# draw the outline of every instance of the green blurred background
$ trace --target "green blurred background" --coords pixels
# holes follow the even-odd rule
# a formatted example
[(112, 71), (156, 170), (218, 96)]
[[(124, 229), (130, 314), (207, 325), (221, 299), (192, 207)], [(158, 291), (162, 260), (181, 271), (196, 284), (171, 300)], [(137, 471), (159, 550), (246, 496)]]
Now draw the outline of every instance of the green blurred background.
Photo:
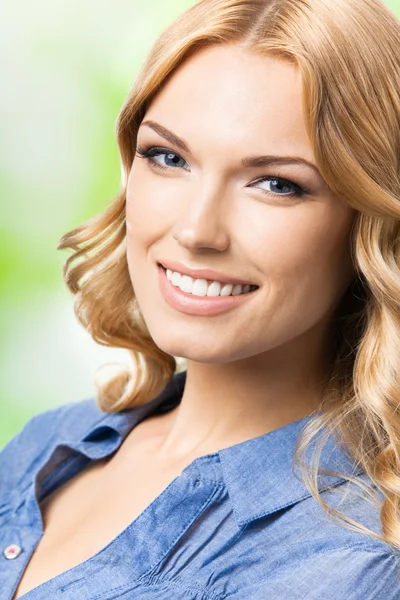
[[(197, 0), (149, 0), (63, 0), (16, 0), (3, 6), (0, 27), (0, 64), (2, 68), (0, 170), (1, 217), (0, 228), (0, 449), (34, 415), (48, 408), (94, 396), (94, 371), (102, 364), (109, 362), (129, 363), (124, 350), (106, 348), (95, 343), (74, 317), (73, 298), (63, 282), (62, 266), (70, 251), (57, 251), (56, 246), (61, 236), (108, 206), (119, 190), (121, 174), (115, 131), (116, 118), (146, 55), (157, 36), (180, 12), (195, 4)], [(400, 0), (387, 0), (386, 5), (400, 17)]]
[(0, 102), (1, 139), (0, 150), (0, 189), (2, 209), (0, 219), (0, 448), (34, 415), (45, 409), (93, 396), (95, 392), (93, 377), (97, 367), (109, 361), (128, 362), (125, 350), (106, 348), (95, 343), (76, 319), (73, 310), (73, 298), (62, 279), (62, 266), (71, 251), (56, 249), (60, 237), (109, 205), (119, 190), (121, 177), (119, 156), (115, 135), (115, 125), (118, 114), (144, 59), (159, 33), (185, 9), (195, 4), (196, 0), (151, 0), (147, 3), (140, 0), (16, 0), (3, 5), (0, 27), (0, 60), (2, 79)]

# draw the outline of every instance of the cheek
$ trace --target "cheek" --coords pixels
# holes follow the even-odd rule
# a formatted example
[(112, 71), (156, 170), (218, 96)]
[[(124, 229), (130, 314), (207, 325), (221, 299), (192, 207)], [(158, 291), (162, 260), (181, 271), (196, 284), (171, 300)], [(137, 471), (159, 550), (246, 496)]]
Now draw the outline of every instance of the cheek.
[(145, 253), (146, 249), (153, 243), (153, 239), (157, 237), (157, 225), (162, 221), (159, 214), (158, 197), (151, 184), (151, 179), (143, 173), (143, 168), (136, 167), (135, 160), (128, 181), (126, 203), (127, 252), (128, 265), (129, 264)]
[(167, 232), (173, 220), (174, 202), (176, 207), (178, 192), (170, 182), (166, 185), (162, 177), (148, 171), (147, 167), (138, 164), (134, 161), (128, 181), (126, 207), (127, 243), (129, 248), (135, 248), (144, 250), (148, 248)]
[(158, 284), (158, 270), (155, 262), (161, 257), (157, 251), (161, 240), (168, 237), (175, 221), (173, 201), (174, 199), (176, 210), (178, 195), (171, 185), (166, 185), (163, 177), (159, 177), (150, 172), (146, 166), (135, 159), (128, 180), (126, 200), (126, 233), (127, 262), (131, 282), (140, 305), (147, 303), (149, 295)]
[(146, 186), (142, 184), (141, 179), (136, 172), (135, 165), (135, 161), (128, 180), (126, 199), (126, 228), (127, 260), (128, 268), (133, 287), (140, 289), (140, 279), (142, 278), (143, 266), (143, 257), (145, 257), (145, 249), (151, 243), (150, 236), (152, 232), (150, 214), (151, 208), (146, 200)]
[(293, 316), (321, 316), (337, 304), (353, 278), (353, 271), (350, 252), (350, 244), (351, 216), (349, 210), (336, 209), (332, 204), (309, 203), (287, 208), (267, 208), (265, 219), (260, 219), (252, 224), (251, 242), (253, 247), (250, 255), (263, 271), (263, 278), (271, 290), (277, 310), (289, 310)]

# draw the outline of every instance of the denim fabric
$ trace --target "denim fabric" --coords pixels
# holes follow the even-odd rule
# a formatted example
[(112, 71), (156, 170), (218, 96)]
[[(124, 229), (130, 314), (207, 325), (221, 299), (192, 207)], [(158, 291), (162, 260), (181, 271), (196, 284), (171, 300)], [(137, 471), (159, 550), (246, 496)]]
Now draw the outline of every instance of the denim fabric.
[[(260, 436), (194, 459), (131, 524), (91, 558), (38, 586), (23, 596), (24, 600), (109, 600), (119, 598), (127, 600), (322, 600), (400, 600), (400, 554), (389, 545), (335, 523), (310, 495), (299, 476), (292, 471), (292, 458), (297, 435), (310, 416)], [(44, 531), (38, 501), (75, 475), (91, 461), (103, 458), (116, 451), (132, 428), (147, 416), (169, 411), (180, 402), (186, 377), (184, 372), (176, 375), (162, 393), (143, 406), (112, 414), (101, 412), (94, 398), (85, 399), (42, 412), (35, 417), (0, 451), (0, 600), (10, 600), (30, 558)], [(377, 532), (381, 532), (378, 510), (341, 477), (326, 476), (318, 483), (323, 499), (351, 518)], [(367, 477), (331, 439), (321, 456), (321, 466), (352, 474), (367, 481)], [(3, 551), (13, 543), (23, 548), (19, 556), (7, 560)], [(338, 490), (347, 492), (337, 497)]]

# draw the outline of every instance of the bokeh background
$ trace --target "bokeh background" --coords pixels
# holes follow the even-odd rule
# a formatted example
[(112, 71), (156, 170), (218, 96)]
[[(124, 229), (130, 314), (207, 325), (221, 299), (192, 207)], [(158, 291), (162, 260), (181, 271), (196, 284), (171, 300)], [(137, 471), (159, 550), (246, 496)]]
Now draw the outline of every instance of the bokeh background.
[[(62, 266), (70, 251), (56, 249), (60, 237), (107, 207), (119, 191), (121, 174), (115, 131), (116, 118), (146, 55), (158, 35), (179, 13), (195, 4), (197, 0), (112, 0), (14, 0), (3, 5), (0, 23), (0, 62), (1, 72), (0, 117), (1, 131), (0, 154), (0, 420), (0, 449), (34, 415), (48, 408), (94, 396), (94, 373), (100, 365), (111, 362), (129, 363), (125, 350), (106, 348), (95, 343), (74, 317), (73, 298), (62, 279)], [(400, 0), (386, 0), (386, 4), (400, 18)]]
[(0, 106), (0, 196), (1, 200), (0, 225), (0, 449), (35, 414), (52, 407), (94, 396), (93, 375), (98, 366), (110, 362), (128, 362), (125, 350), (106, 348), (97, 344), (77, 321), (73, 309), (73, 297), (62, 279), (62, 265), (72, 251), (55, 249), (61, 236), (104, 209), (112, 202), (120, 188), (121, 172), (115, 130), (117, 116), (144, 59), (159, 33), (184, 10), (195, 4), (196, 0), (149, 0), (19, 0), (3, 4), (0, 22), (0, 61), (1, 83)]

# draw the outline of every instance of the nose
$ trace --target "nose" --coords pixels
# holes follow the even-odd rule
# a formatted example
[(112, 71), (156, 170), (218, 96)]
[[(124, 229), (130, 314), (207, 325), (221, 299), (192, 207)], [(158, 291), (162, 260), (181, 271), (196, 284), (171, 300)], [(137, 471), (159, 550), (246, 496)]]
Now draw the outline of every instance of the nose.
[(207, 248), (214, 249), (220, 251), (225, 251), (229, 245), (229, 207), (228, 186), (223, 186), (219, 183), (211, 182), (207, 185), (197, 183), (196, 188), (193, 192), (182, 213), (177, 220), (173, 229), (173, 238), (190, 251)]

